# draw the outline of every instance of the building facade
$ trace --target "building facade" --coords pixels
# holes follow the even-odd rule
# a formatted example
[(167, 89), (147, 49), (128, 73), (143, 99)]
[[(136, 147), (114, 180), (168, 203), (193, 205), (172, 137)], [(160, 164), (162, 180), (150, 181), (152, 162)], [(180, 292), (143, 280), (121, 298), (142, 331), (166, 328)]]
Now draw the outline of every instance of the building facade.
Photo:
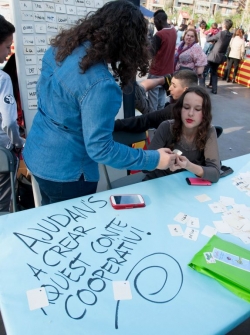
[(150, 10), (155, 11), (161, 8), (170, 8), (177, 13), (185, 8), (189, 8), (189, 15), (191, 18), (194, 14), (198, 14), (201, 18), (203, 15), (210, 16), (214, 16), (218, 12), (223, 16), (227, 16), (235, 14), (239, 4), (243, 0), (202, 0), (204, 1), (193, 0), (142, 0), (142, 4)]

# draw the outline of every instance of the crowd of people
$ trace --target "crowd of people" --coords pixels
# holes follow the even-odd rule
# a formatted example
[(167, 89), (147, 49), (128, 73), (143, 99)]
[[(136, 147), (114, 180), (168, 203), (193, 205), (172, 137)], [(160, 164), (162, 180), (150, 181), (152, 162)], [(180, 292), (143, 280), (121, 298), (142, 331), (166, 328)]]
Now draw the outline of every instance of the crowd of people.
[[(197, 38), (195, 35), (196, 43), (199, 45), (203, 52), (202, 56), (206, 55), (206, 64), (202, 75), (202, 79), (199, 84), (205, 86), (205, 80), (209, 77), (209, 83), (206, 87), (210, 88), (213, 94), (217, 94), (217, 72), (219, 65), (225, 61), (227, 61), (227, 65), (225, 71), (223, 79), (230, 83), (230, 73), (233, 64), (234, 68), (232, 83), (236, 83), (235, 79), (238, 71), (240, 60), (244, 59), (245, 53), (245, 46), (248, 40), (248, 36), (242, 28), (233, 29), (233, 22), (227, 18), (221, 25), (215, 22), (208, 24), (203, 19), (200, 23), (198, 27), (194, 29), (194, 35), (197, 34)], [(178, 29), (177, 35), (179, 36), (180, 40), (177, 40), (177, 53), (178, 53), (181, 38), (185, 42), (185, 35), (188, 30), (188, 25), (182, 24)], [(183, 32), (179, 35), (178, 33)]]
[[(231, 20), (224, 20), (221, 31), (215, 22), (210, 28), (202, 21), (198, 30), (192, 25), (182, 25), (177, 32), (175, 27), (168, 23), (168, 17), (164, 10), (159, 10), (154, 13), (154, 25), (157, 31), (154, 35), (148, 31), (148, 24), (137, 6), (124, 0), (107, 3), (101, 8), (80, 21), (71, 29), (62, 31), (51, 40), (51, 46), (43, 57), (41, 74), (37, 86), (38, 109), (26, 140), (23, 156), (27, 167), (38, 183), (43, 205), (78, 197), (96, 192), (99, 177), (98, 162), (118, 169), (141, 170), (145, 172), (145, 180), (159, 177), (185, 169), (202, 178), (215, 182), (220, 179), (220, 162), (216, 132), (212, 124), (211, 102), (209, 94), (205, 87), (205, 79), (210, 71), (212, 93), (217, 94), (217, 70), (230, 46), (227, 81), (233, 64), (234, 66), (233, 82), (237, 73), (237, 67), (244, 54), (241, 29), (237, 29), (232, 37), (230, 30), (233, 24)], [(0, 70), (0, 145), (9, 149), (15, 157), (15, 150), (24, 147), (24, 140), (19, 134), (16, 119), (17, 109), (10, 78), (7, 74)], [(148, 150), (134, 149), (113, 141), (113, 131), (141, 132), (153, 127), (157, 129)], [(143, 115), (115, 121), (115, 117), (121, 107), (123, 89), (135, 87), (135, 106)], [(1, 16), (0, 21), (0, 62), (4, 62), (9, 53), (15, 27)], [(10, 189), (8, 176), (0, 174), (0, 211), (8, 210), (10, 199)], [(142, 77), (148, 75), (148, 79), (133, 84), (137, 74)], [(175, 148), (183, 153), (179, 156), (174, 152)], [(171, 96), (167, 103), (167, 93)]]

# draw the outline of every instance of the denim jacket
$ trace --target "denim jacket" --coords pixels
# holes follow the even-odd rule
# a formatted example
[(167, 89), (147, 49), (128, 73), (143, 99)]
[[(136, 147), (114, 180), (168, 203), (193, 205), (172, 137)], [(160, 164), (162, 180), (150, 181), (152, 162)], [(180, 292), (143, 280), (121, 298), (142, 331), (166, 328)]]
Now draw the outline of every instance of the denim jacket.
[(49, 48), (43, 58), (41, 74), (37, 86), (38, 110), (34, 118), (32, 126), (27, 138), (23, 155), (28, 169), (36, 176), (51, 181), (66, 182), (77, 181), (83, 173), (85, 181), (99, 181), (98, 162), (120, 169), (139, 169), (152, 170), (156, 168), (159, 160), (159, 153), (155, 151), (147, 151), (140, 149), (134, 149), (113, 141), (112, 133), (114, 129), (114, 119), (121, 105), (122, 97), (121, 90), (108, 70), (107, 64), (101, 62), (92, 66), (83, 74), (79, 66), (79, 62), (86, 54), (87, 42), (75, 49), (75, 50), (59, 64), (55, 60), (55, 49)]

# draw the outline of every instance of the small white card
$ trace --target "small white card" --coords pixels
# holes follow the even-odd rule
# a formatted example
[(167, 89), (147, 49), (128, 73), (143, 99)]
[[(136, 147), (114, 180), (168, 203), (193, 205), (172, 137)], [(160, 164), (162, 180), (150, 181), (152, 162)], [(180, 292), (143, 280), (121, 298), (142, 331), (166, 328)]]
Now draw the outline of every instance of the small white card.
[(178, 150), (179, 149), (174, 149), (173, 152), (174, 153), (178, 155), (179, 156), (181, 156), (182, 155), (182, 151)]
[(249, 220), (241, 220), (244, 221), (244, 226), (240, 229), (245, 232), (250, 232), (250, 224)]
[(190, 227), (195, 228), (199, 228), (200, 226), (199, 222), (199, 218), (193, 217), (189, 217), (189, 221), (187, 222), (187, 226)]
[(213, 221), (213, 223), (219, 233), (232, 233), (232, 230), (229, 225), (225, 222), (221, 221)]
[(128, 300), (132, 299), (132, 295), (129, 281), (112, 281), (114, 297), (115, 300)]
[(221, 204), (217, 202), (217, 203), (208, 204), (208, 205), (213, 212), (216, 213), (221, 213), (227, 210), (226, 209), (223, 205), (224, 204)]
[(202, 231), (201, 234), (206, 236), (209, 237), (213, 237), (211, 236), (216, 235), (217, 231), (216, 228), (215, 228), (211, 226), (206, 225)]
[(187, 227), (184, 233), (183, 237), (190, 240), (195, 241), (197, 240), (199, 233), (199, 231), (195, 229), (188, 227)]
[(200, 202), (205, 202), (211, 200), (211, 198), (205, 194), (202, 194), (194, 197)]
[(235, 204), (234, 198), (222, 196), (220, 196), (220, 203), (224, 204), (226, 206), (231, 206)]
[(181, 212), (174, 218), (174, 222), (175, 221), (179, 223), (185, 224), (189, 221), (189, 217), (188, 215)]
[(33, 310), (49, 306), (49, 303), (46, 292), (44, 287), (40, 287), (40, 288), (29, 290), (26, 292), (29, 306), (30, 310)]
[(226, 221), (222, 220), (225, 222), (229, 224), (229, 226), (235, 229), (241, 230), (240, 229), (244, 226), (244, 222), (241, 221), (243, 220), (237, 221), (231, 221), (233, 220), (229, 221)]
[(244, 243), (246, 244), (250, 244), (250, 233), (248, 234), (239, 234), (238, 236), (243, 242)]
[(180, 225), (178, 224), (170, 224), (172, 225), (168, 225), (168, 229), (169, 229), (171, 235), (174, 236), (183, 236), (183, 234), (184, 234), (182, 229)]

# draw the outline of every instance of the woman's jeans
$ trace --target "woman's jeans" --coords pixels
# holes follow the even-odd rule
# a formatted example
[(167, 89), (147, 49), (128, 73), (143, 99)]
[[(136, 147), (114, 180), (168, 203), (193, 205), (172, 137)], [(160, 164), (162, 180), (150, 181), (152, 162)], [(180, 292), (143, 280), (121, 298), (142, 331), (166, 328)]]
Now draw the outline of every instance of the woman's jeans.
[(36, 176), (34, 176), (39, 186), (42, 199), (42, 206), (45, 205), (54, 203), (79, 197), (95, 193), (97, 188), (97, 182), (89, 182), (85, 181), (83, 175), (82, 175), (78, 181), (72, 182), (55, 182), (42, 179)]
[[(165, 107), (166, 99), (166, 92), (165, 88), (161, 85), (159, 85), (154, 88), (148, 91), (148, 98), (150, 111), (154, 111), (163, 109)], [(152, 75), (153, 74), (148, 74), (148, 79), (157, 78), (161, 78), (165, 75), (160, 76)]]

